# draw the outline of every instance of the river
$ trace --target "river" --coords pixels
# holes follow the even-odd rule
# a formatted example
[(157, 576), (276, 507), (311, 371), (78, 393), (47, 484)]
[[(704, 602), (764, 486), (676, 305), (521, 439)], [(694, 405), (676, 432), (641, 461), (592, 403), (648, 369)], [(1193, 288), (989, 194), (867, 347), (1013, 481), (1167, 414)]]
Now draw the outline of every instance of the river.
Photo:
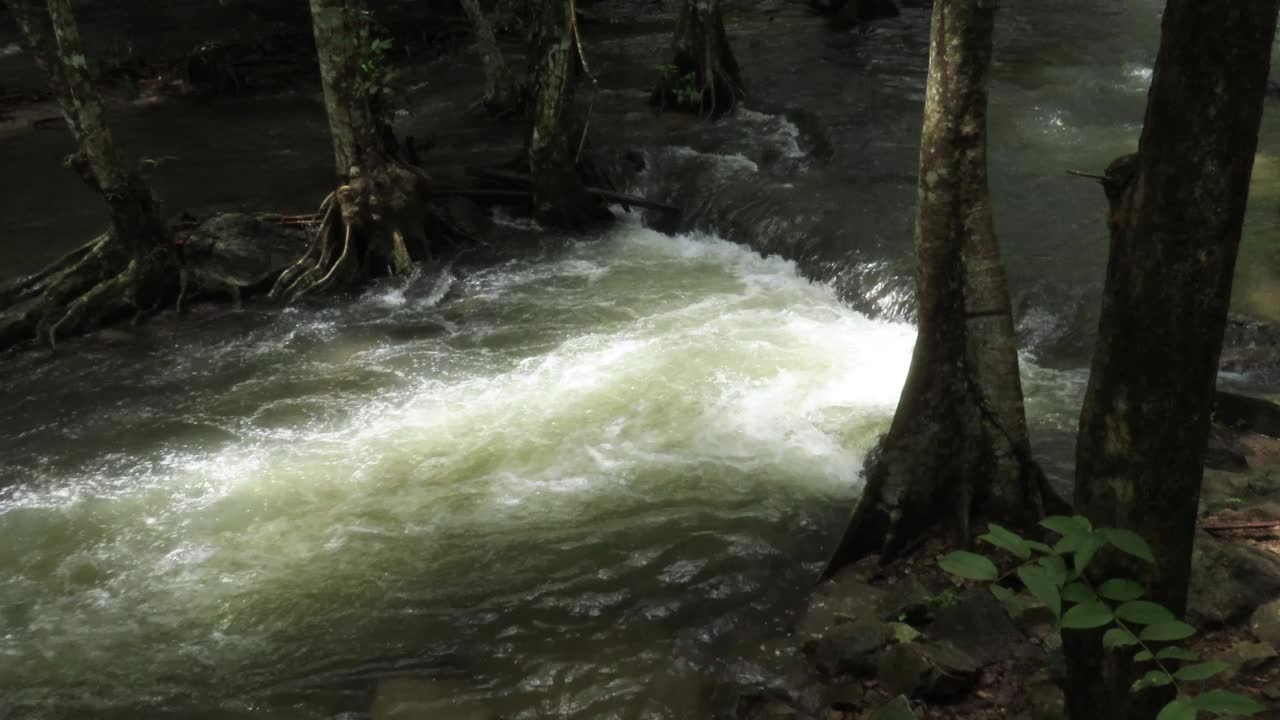
[[(686, 718), (710, 716), (717, 677), (768, 664), (769, 638), (785, 632), (857, 496), (860, 460), (890, 419), (911, 353), (909, 236), (928, 12), (909, 3), (903, 17), (858, 35), (833, 30), (787, 5), (741, 12), (732, 25), (760, 104), (712, 128), (650, 122), (623, 141), (625, 118), (646, 115), (636, 66), (664, 42), (656, 31), (601, 33), (605, 142), (642, 147), (649, 163), (635, 189), (697, 199), (685, 222), (704, 231), (662, 234), (629, 215), (600, 236), (555, 238), (493, 267), (460, 268), (377, 286), (353, 301), (203, 316), (131, 337), (109, 333), (53, 357), (7, 357), (0, 402), (0, 718), (360, 719), (379, 679), (407, 675), (436, 682), (439, 718)], [(1003, 20), (993, 108), (993, 183), (1000, 226), (1022, 310), (1029, 411), (1038, 449), (1054, 478), (1067, 476), (1089, 324), (1106, 256), (1100, 191), (1061, 169), (1095, 170), (1135, 140), (1157, 32), (1156, 1), (1095, 0), (1010, 6)], [(150, 156), (183, 155), (152, 170), (158, 185), (183, 201), (202, 195), (230, 205), (264, 197), (304, 204), (324, 163), (323, 122), (307, 99), (236, 100), (171, 110), (191, 125), (166, 125), (164, 108), (140, 108), (122, 118), (123, 134)], [(62, 140), (0, 138), (0, 152), (31, 167), (33, 182), (2, 196), (23, 242), (94, 225), (82, 195), (44, 165)], [(1237, 303), (1271, 310), (1274, 194), (1252, 207), (1245, 288)], [(798, 261), (763, 256), (742, 244), (778, 245)], [(1280, 125), (1268, 119), (1263, 151), (1280, 147)], [(427, 90), (409, 122), (430, 122)], [(193, 127), (207, 133), (208, 147), (184, 147)], [(247, 101), (260, 110), (221, 134)]]

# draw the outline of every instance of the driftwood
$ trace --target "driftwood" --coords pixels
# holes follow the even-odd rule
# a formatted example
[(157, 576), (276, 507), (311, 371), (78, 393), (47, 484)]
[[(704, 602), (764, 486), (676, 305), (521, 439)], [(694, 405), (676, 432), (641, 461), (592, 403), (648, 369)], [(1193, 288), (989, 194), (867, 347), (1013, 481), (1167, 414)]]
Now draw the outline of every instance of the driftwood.
[[(628, 206), (671, 212), (680, 212), (681, 208), (665, 203), (649, 200), (645, 198), (600, 188), (588, 187), (586, 192), (598, 198)], [(475, 177), (491, 179), (511, 185), (528, 187), (532, 179), (526, 174), (512, 171), (486, 168), (468, 168), (467, 173)], [(506, 192), (519, 192), (525, 196), (529, 196), (529, 191), (506, 188)], [(443, 194), (464, 194), (456, 190), (437, 190)], [(485, 197), (478, 194), (471, 197)]]

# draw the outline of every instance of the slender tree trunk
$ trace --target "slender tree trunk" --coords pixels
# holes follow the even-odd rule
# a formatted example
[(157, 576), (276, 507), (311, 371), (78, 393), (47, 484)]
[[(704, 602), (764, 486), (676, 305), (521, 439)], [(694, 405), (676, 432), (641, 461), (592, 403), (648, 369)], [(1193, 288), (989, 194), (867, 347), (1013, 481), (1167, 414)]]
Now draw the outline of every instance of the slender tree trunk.
[[(1132, 529), (1149, 541), (1159, 564), (1135, 568), (1118, 556), (1100, 555), (1093, 565), (1102, 576), (1138, 576), (1153, 599), (1181, 614), (1185, 608), (1198, 502), (1220, 352), (1256, 146), (1280, 0), (1168, 0), (1138, 154), (1113, 162), (1104, 184), (1110, 203), (1111, 246), (1098, 339), (1079, 431), (1075, 504), (1096, 525)], [(1067, 699), (1070, 716), (1150, 720), (1167, 698), (1156, 692), (1129, 693), (1135, 670), (1126, 653), (1104, 653), (1098, 632), (1065, 634), (1069, 671)]]
[(540, 0), (533, 63), (533, 103), (530, 134), (527, 149), (532, 184), (534, 215), (537, 220), (550, 226), (575, 228), (584, 226), (601, 217), (601, 209), (588, 193), (578, 170), (579, 154), (584, 145), (583, 129), (576, 119), (574, 102), (577, 61), (572, 0)]
[(714, 118), (731, 111), (746, 97), (739, 67), (728, 40), (723, 21), (719, 0), (684, 0), (673, 43), (673, 72), (664, 73), (652, 96), (652, 105), (683, 110)]
[(83, 180), (103, 196), (111, 211), (111, 224), (109, 234), (34, 277), (0, 293), (15, 305), (0, 317), (0, 345), (12, 344), (33, 331), (53, 342), (57, 336), (89, 329), (130, 308), (138, 313), (156, 308), (178, 279), (173, 248), (163, 224), (156, 217), (151, 192), (139, 174), (127, 164), (105, 120), (102, 100), (93, 84), (78, 27), (68, 0), (3, 0), (19, 28), (29, 51), (49, 76), (51, 89), (66, 119), (78, 149), (67, 163)]
[(480, 6), (479, 0), (461, 0), (462, 6), (474, 30), (484, 74), (485, 89), (483, 103), (491, 114), (501, 116), (510, 114), (519, 108), (519, 91), (505, 62), (490, 22)]
[(965, 543), (977, 516), (1016, 526), (1028, 526), (1042, 515), (1043, 479), (1030, 457), (1008, 291), (995, 237), (987, 178), (986, 135), (987, 91), (996, 0), (937, 0), (933, 7), (930, 61), (919, 169), (919, 206), (915, 241), (918, 336), (908, 376), (890, 430), (867, 461), (865, 491), (823, 577), (862, 557), (878, 553), (886, 561), (929, 532), (943, 528)]
[(376, 40), (367, 0), (310, 0), (314, 34), (334, 154), (337, 188), (321, 207), (322, 223), (305, 255), (279, 277), (270, 295), (291, 300), (310, 292), (354, 286), (380, 275), (399, 275), (412, 273), (415, 263), (431, 259), (427, 233), (427, 177), (400, 160), (396, 142), (377, 100), (381, 92), (362, 58)]

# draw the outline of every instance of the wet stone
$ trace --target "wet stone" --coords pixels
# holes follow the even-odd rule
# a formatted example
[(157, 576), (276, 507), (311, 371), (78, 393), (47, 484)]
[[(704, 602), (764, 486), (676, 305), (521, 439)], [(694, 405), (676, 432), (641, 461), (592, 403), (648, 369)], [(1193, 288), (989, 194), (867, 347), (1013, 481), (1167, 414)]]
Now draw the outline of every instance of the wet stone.
[(820, 671), (829, 675), (851, 674), (856, 675), (871, 674), (876, 670), (876, 653), (891, 642), (893, 635), (889, 626), (876, 620), (859, 620), (854, 622), (837, 625), (829, 630), (817, 641), (814, 656), (815, 663)]
[(946, 700), (970, 691), (978, 681), (980, 668), (976, 660), (962, 651), (946, 643), (906, 643), (892, 646), (882, 654), (877, 671), (877, 679), (888, 692), (931, 700)]

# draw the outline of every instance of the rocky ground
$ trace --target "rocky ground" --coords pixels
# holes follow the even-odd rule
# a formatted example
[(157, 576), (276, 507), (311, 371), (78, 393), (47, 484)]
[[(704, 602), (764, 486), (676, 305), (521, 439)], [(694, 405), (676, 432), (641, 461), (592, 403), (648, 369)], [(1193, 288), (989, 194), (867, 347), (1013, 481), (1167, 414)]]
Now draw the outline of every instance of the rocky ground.
[[(945, 548), (934, 543), (904, 561), (882, 568), (873, 558), (845, 570), (815, 593), (790, 639), (767, 653), (770, 672), (741, 688), (729, 716), (746, 720), (901, 720), (907, 718), (1009, 718), (1035, 720), (1065, 718), (1062, 686), (1065, 670), (1060, 634), (1046, 608), (1029, 603), (1014, 617), (986, 589), (957, 581), (936, 567)], [(1280, 717), (1280, 407), (1263, 399), (1227, 394), (1220, 399), (1203, 493), (1188, 620), (1202, 630), (1188, 645), (1205, 658), (1225, 661), (1232, 670), (1205, 684), (1250, 695), (1269, 708), (1262, 717)]]

